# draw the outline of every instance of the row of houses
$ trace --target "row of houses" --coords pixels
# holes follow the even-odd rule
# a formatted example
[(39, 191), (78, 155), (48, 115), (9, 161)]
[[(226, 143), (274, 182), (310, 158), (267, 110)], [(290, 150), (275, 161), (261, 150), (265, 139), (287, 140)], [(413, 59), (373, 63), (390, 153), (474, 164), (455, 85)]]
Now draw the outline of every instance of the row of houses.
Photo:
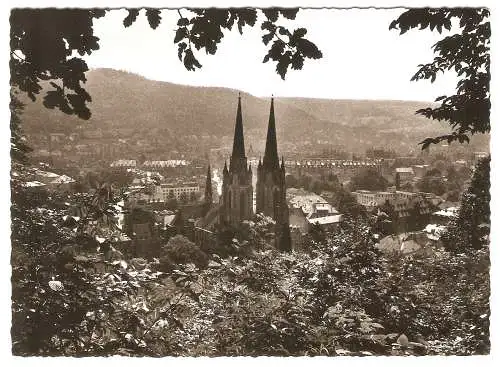
[[(400, 191), (396, 190), (386, 191), (378, 191), (358, 190), (353, 193), (358, 204), (363, 205), (368, 211), (372, 211), (377, 208), (390, 206), (395, 217), (402, 221), (403, 225), (400, 229), (405, 230), (411, 227), (420, 227), (424, 224), (433, 223), (440, 225), (445, 225), (452, 219), (458, 215), (458, 207), (431, 193)], [(419, 223), (414, 223), (410, 221), (415, 221), (415, 216), (419, 217)], [(440, 207), (440, 211), (435, 209)]]
[(165, 203), (172, 199), (175, 199), (179, 201), (191, 201), (200, 196), (200, 185), (195, 181), (181, 181), (174, 183), (167, 183), (131, 186), (128, 195), (128, 201), (149, 203), (156, 202)]
[(138, 160), (128, 159), (120, 159), (113, 161), (110, 165), (110, 167), (115, 168), (133, 168), (142, 167), (146, 169), (161, 169), (168, 168), (185, 167), (191, 164), (191, 162), (187, 160), (182, 159), (160, 160), (146, 160), (141, 164)]
[(381, 250), (388, 253), (397, 253), (405, 255), (417, 253), (424, 253), (429, 255), (433, 253), (436, 248), (440, 248), (442, 244), (440, 240), (445, 231), (450, 220), (457, 217), (458, 213), (458, 207), (450, 207), (433, 213), (429, 222), (422, 230), (388, 235), (378, 241), (377, 247)]
[(393, 190), (389, 191), (376, 191), (362, 190), (358, 190), (353, 193), (358, 203), (370, 210), (383, 205), (387, 202), (392, 205), (399, 205), (404, 202), (409, 203), (409, 202), (421, 204), (425, 201), (424, 193), (417, 193), (406, 191)]

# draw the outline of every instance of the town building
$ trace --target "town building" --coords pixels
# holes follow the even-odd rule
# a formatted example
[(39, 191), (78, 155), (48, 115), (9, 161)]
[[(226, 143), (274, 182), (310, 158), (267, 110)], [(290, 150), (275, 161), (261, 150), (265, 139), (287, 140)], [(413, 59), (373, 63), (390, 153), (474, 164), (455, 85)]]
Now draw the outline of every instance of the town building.
[(310, 225), (315, 224), (319, 225), (324, 228), (328, 230), (335, 230), (342, 219), (342, 216), (331, 204), (327, 203), (317, 203), (314, 204), (311, 212), (307, 215), (306, 219)]
[(441, 237), (446, 231), (447, 227), (443, 225), (440, 225), (432, 223), (433, 224), (429, 224), (424, 228), (423, 232), (426, 233), (428, 238), (434, 241), (439, 241)]
[(427, 172), (430, 168), (431, 167), (427, 164), (423, 164), (425, 165), (413, 165), (412, 168), (414, 173), (414, 177), (420, 179), (424, 177)]
[(373, 209), (386, 203), (387, 202), (392, 205), (399, 204), (403, 201), (410, 202), (410, 201), (415, 203), (422, 204), (426, 199), (424, 195), (426, 193), (417, 193), (405, 191), (400, 191), (396, 190), (392, 191), (378, 191), (358, 190), (353, 192), (358, 204), (365, 206), (369, 210)]
[(144, 162), (142, 166), (145, 168), (153, 168), (160, 169), (167, 168), (184, 167), (189, 165), (190, 163), (189, 161), (185, 160), (148, 160)]
[(380, 159), (350, 160), (345, 160), (322, 158), (307, 158), (309, 159), (289, 160), (285, 161), (285, 165), (289, 172), (300, 175), (306, 173), (333, 174), (337, 176), (341, 182), (349, 180), (354, 176), (367, 169), (372, 169), (382, 174), (384, 173), (385, 165), (384, 160)]
[(342, 215), (330, 204), (321, 196), (313, 193), (306, 192), (302, 192), (297, 189), (294, 195), (289, 199), (290, 211), (289, 219), (291, 227), (298, 228), (302, 234), (308, 233), (312, 225), (315, 224), (319, 225), (326, 230), (332, 230), (336, 229), (342, 219)]
[(455, 206), (452, 206), (432, 213), (432, 216), (433, 222), (439, 225), (446, 225), (452, 220), (458, 217), (459, 207)]
[(66, 175), (61, 175), (53, 180), (47, 184), (47, 188), (63, 191), (69, 191), (71, 190), (73, 185), (76, 181), (72, 178)]
[(137, 165), (137, 161), (135, 160), (131, 160), (119, 159), (121, 160), (117, 160), (111, 163), (111, 167), (130, 168), (135, 168)]
[(412, 183), (410, 182), (412, 182), (414, 177), (415, 177), (415, 173), (412, 167), (397, 167), (395, 170), (395, 175), (399, 176), (400, 184)]
[(473, 155), (474, 155), (474, 159), (476, 162), (481, 159), (485, 158), (489, 155), (488, 154), (487, 152), (474, 152)]
[(44, 187), (49, 190), (66, 191), (72, 191), (73, 185), (76, 181), (72, 178), (66, 175), (61, 175), (51, 172), (42, 170), (35, 168), (32, 172), (30, 179), (25, 186), (30, 187)]
[(152, 196), (152, 200), (155, 201), (166, 202), (171, 199), (175, 199), (179, 201), (189, 201), (194, 199), (198, 195), (200, 191), (200, 187), (197, 181), (182, 181), (181, 182), (171, 183), (163, 183), (154, 186), (154, 191)]
[(377, 208), (382, 208), (382, 211), (389, 215), (394, 223), (394, 230), (399, 231), (403, 231), (419, 229), (429, 222), (432, 212), (433, 206), (432, 202), (425, 197), (424, 193), (416, 193), (404, 191), (376, 191), (358, 190), (353, 193), (358, 203), (364, 206), (368, 211), (372, 211)]

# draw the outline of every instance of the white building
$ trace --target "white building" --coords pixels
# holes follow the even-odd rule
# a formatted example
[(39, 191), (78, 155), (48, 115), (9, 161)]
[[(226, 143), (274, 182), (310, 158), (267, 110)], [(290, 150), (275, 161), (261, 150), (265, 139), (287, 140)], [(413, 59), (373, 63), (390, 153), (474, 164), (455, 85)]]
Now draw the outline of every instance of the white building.
[(158, 160), (154, 161), (145, 161), (143, 165), (144, 167), (153, 168), (159, 168), (178, 167), (182, 167), (186, 166), (190, 164), (190, 162), (186, 160)]
[(291, 207), (290, 214), (290, 225), (297, 227), (303, 232), (308, 232), (311, 225), (316, 224), (325, 227), (333, 228), (341, 222), (342, 216), (335, 208), (319, 195), (312, 193), (301, 193), (293, 196), (289, 201)]
[(137, 161), (135, 160), (127, 160), (121, 159), (111, 163), (111, 167), (116, 167), (131, 168), (135, 168), (137, 164)]
[(152, 199), (155, 201), (165, 202), (173, 198), (179, 200), (183, 198), (190, 199), (191, 195), (196, 194), (196, 195), (200, 192), (200, 188), (198, 182), (184, 182), (180, 183), (165, 183), (155, 186)]
[[(405, 191), (378, 191), (358, 190), (352, 193), (356, 198), (358, 204), (360, 204), (370, 209), (380, 206), (384, 204), (388, 201), (393, 206), (396, 202), (403, 201), (416, 200), (420, 203), (424, 200), (422, 194)], [(419, 198), (422, 200), (418, 200)]]
[(400, 182), (403, 183), (410, 182), (415, 177), (415, 173), (413, 168), (411, 167), (399, 167), (395, 169), (396, 174), (400, 175), (399, 176)]

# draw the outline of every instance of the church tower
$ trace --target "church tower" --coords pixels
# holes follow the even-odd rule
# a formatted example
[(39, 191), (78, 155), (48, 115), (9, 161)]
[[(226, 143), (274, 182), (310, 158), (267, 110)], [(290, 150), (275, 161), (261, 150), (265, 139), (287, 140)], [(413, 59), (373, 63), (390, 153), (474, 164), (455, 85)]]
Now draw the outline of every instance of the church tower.
[(250, 165), (248, 165), (245, 152), (241, 105), (241, 97), (239, 94), (232, 154), (230, 158), (229, 170), (226, 161), (223, 171), (223, 177), (222, 194), (220, 200), (220, 213), (219, 222), (222, 224), (227, 224), (235, 226), (239, 225), (244, 220), (250, 220), (253, 216), (253, 200), (252, 171)]
[(213, 202), (213, 194), (212, 183), (211, 170), (210, 163), (208, 166), (207, 173), (205, 189), (204, 204), (204, 214), (205, 214), (211, 209)]
[(262, 163), (259, 159), (257, 176), (256, 195), (256, 211), (274, 219), (276, 223), (275, 231), (276, 233), (276, 247), (281, 250), (286, 251), (291, 250), (288, 207), (286, 200), (285, 167), (283, 157), (280, 165), (277, 148), (276, 130), (274, 108), (274, 98), (272, 98), (271, 103), (266, 143), (264, 157)]

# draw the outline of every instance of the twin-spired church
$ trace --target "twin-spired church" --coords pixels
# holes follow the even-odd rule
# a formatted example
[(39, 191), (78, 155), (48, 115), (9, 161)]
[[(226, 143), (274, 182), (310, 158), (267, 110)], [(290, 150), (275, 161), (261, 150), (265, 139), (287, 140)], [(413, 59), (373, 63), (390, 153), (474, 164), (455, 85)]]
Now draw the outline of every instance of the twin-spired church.
[[(276, 237), (276, 248), (288, 252), (291, 248), (289, 225), (288, 208), (286, 201), (285, 168), (283, 158), (280, 166), (277, 147), (276, 128), (274, 109), (274, 101), (272, 97), (271, 102), (265, 150), (263, 161), (259, 160), (257, 171), (256, 198), (256, 212), (273, 218), (276, 223), (275, 227)], [(220, 200), (219, 224), (237, 226), (244, 220), (250, 220), (254, 217), (253, 204), (252, 167), (248, 164), (245, 151), (241, 100), (241, 95), (238, 100), (233, 146), (228, 168), (226, 161), (223, 171), (223, 177), (222, 194)]]

